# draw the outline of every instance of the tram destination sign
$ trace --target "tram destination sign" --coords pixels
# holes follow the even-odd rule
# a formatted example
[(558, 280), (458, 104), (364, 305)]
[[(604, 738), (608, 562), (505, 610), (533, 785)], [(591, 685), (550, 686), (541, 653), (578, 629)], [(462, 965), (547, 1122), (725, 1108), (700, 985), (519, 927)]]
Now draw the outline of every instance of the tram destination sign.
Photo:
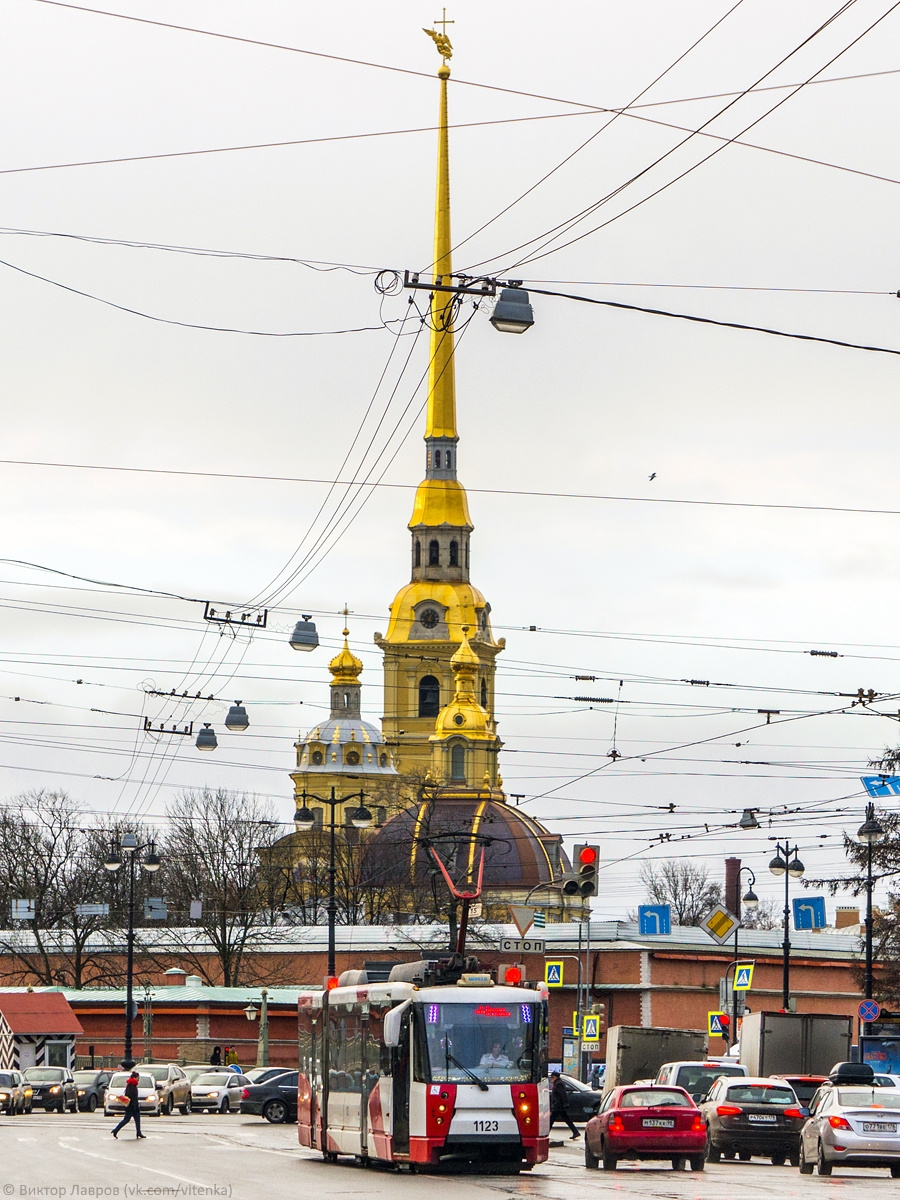
[(526, 938), (501, 938), (499, 944), (499, 951), (504, 952), (509, 952), (523, 954), (545, 954), (546, 943), (544, 939)]

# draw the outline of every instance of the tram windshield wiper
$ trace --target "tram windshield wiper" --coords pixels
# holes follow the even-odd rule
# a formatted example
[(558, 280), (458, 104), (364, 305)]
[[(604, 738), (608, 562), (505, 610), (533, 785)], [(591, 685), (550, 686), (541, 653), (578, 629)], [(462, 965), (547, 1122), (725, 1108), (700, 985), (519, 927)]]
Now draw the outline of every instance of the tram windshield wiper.
[(451, 1062), (464, 1072), (482, 1091), (488, 1091), (490, 1090), (485, 1081), (476, 1075), (467, 1067), (462, 1063), (447, 1049), (445, 1049), (446, 1057), (448, 1064)]

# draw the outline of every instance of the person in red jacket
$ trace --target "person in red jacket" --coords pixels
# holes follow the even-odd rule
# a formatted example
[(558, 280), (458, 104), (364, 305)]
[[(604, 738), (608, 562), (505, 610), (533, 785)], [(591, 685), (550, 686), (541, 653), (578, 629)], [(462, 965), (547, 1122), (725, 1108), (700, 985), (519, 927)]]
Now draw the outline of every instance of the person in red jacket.
[(126, 1082), (125, 1095), (128, 1102), (123, 1119), (111, 1130), (113, 1138), (117, 1138), (119, 1132), (130, 1120), (134, 1120), (137, 1139), (144, 1139), (146, 1135), (141, 1134), (138, 1084), (139, 1086), (139, 1074), (133, 1069)]

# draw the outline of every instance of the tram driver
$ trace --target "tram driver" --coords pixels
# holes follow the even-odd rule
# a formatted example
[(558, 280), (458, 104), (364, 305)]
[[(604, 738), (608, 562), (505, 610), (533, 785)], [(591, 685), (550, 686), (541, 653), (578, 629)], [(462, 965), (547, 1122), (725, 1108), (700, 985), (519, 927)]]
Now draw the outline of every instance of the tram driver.
[(492, 1045), (491, 1051), (481, 1056), (479, 1066), (483, 1068), (508, 1068), (512, 1066), (511, 1061), (503, 1051), (500, 1041), (495, 1041)]

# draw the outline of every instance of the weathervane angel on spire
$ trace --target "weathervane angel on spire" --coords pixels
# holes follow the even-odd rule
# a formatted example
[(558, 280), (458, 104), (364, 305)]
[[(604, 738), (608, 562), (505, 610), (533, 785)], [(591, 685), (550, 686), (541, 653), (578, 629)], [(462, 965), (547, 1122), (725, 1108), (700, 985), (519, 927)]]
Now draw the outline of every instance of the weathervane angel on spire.
[(443, 8), (443, 15), (441, 19), (435, 19), (435, 25), (439, 25), (443, 28), (440, 33), (433, 29), (422, 29), (426, 34), (432, 38), (445, 64), (452, 56), (452, 44), (447, 34), (446, 29), (447, 25), (455, 22), (446, 18), (446, 8)]

